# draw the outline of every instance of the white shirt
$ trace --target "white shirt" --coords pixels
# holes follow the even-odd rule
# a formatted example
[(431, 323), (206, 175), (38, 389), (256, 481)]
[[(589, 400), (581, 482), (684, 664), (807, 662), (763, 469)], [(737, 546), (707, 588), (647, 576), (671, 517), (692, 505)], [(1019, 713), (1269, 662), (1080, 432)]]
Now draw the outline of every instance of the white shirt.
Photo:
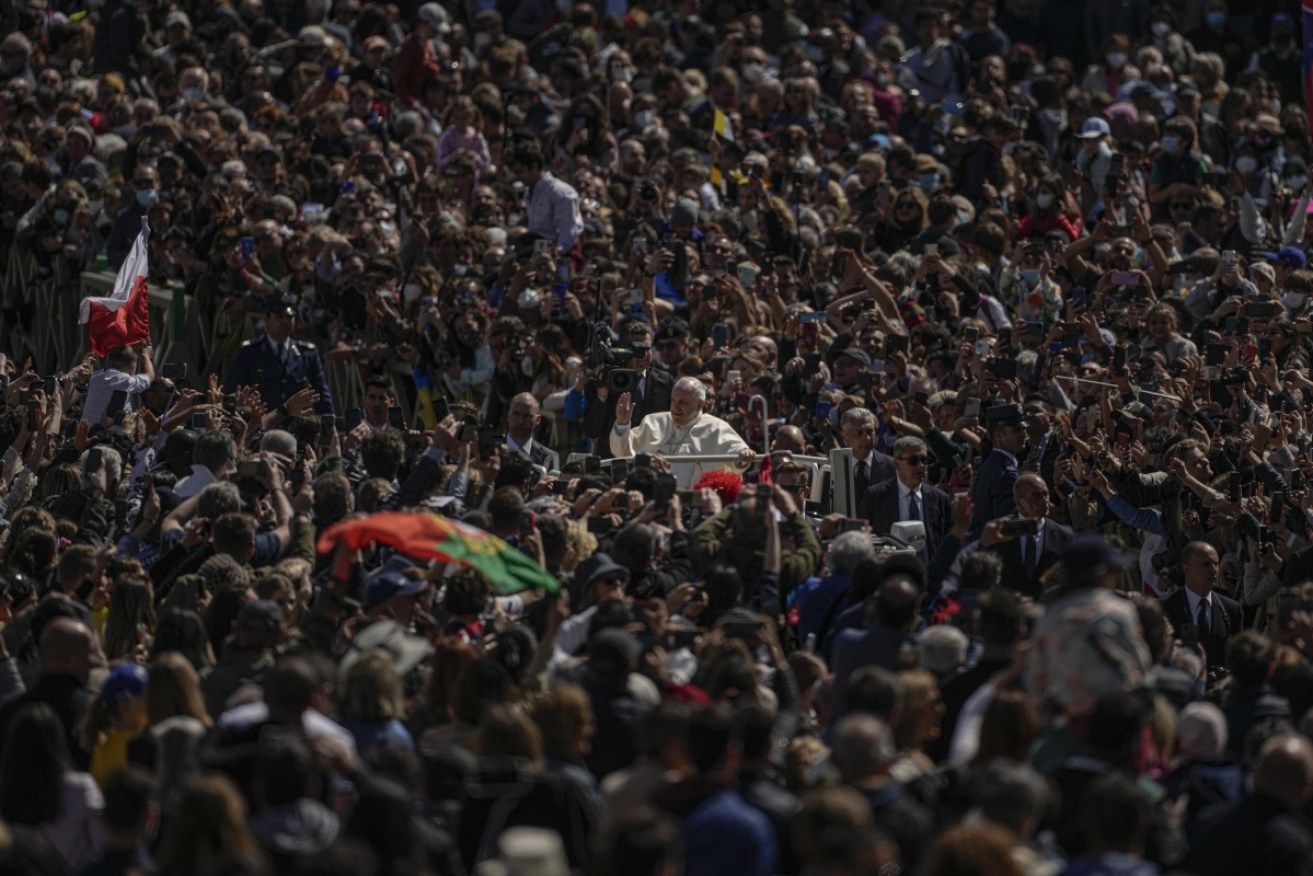
[(192, 464), (192, 474), (178, 482), (174, 489), (174, 495), (179, 501), (183, 501), (196, 495), (209, 485), (218, 480), (214, 473), (204, 465)]
[(916, 519), (925, 522), (925, 509), (922, 485), (912, 488), (905, 485), (902, 481), (898, 479), (899, 499), (899, 520), (904, 521), (911, 520), (910, 497), (915, 495), (918, 508), (918, 514)]
[(1202, 596), (1198, 595), (1188, 588), (1184, 588), (1189, 608), (1189, 623), (1197, 623), (1199, 612), (1199, 607), (1201, 602), (1206, 602), (1209, 606), (1208, 612), (1209, 628), (1211, 631), (1212, 611), (1211, 590), (1208, 595)]
[(527, 440), (523, 445), (517, 443), (508, 432), (505, 437), (506, 446), (508, 450), (519, 450), (532, 457), (532, 450), (534, 442), (532, 437)]
[(1028, 544), (1032, 539), (1035, 543), (1034, 553), (1037, 563), (1043, 551), (1044, 539), (1044, 520), (1042, 519), (1037, 521), (1037, 530), (1035, 536), (1021, 536), (1019, 540), (1019, 545), (1024, 563), (1027, 552)]
[(136, 408), (135, 396), (147, 390), (153, 382), (151, 378), (143, 374), (131, 375), (116, 369), (102, 369), (92, 373), (88, 383), (87, 395), (84, 402), (82, 419), (94, 426), (100, 424), (105, 414), (114, 391), (122, 391), (127, 393), (127, 401), (123, 409), (127, 412)]

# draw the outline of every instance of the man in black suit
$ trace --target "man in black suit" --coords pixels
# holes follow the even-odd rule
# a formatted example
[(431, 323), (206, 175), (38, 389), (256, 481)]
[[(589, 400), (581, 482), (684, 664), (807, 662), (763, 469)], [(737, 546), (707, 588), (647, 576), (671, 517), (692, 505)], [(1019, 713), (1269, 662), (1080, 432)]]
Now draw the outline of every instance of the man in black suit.
[(1209, 667), (1226, 665), (1226, 647), (1231, 637), (1243, 629), (1243, 613), (1239, 603), (1214, 589), (1219, 579), (1220, 560), (1216, 549), (1206, 542), (1195, 541), (1187, 544), (1181, 551), (1181, 564), (1185, 585), (1162, 602), (1164, 613), (1178, 632), (1189, 626), (1197, 627), (1198, 642), (1204, 647)]
[[(631, 319), (622, 326), (619, 333), (622, 346), (634, 352), (632, 359), (615, 367), (631, 368), (637, 375), (636, 385), (629, 395), (635, 407), (630, 425), (636, 429), (647, 414), (669, 411), (674, 379), (669, 371), (653, 363), (652, 350), (653, 335), (651, 327), (641, 320)], [(594, 441), (597, 454), (609, 456), (608, 436), (616, 421), (616, 394), (609, 392), (604, 378), (591, 380), (585, 390), (588, 405), (583, 422), (585, 435)]]
[(854, 467), (853, 482), (854, 494), (859, 503), (870, 486), (894, 478), (896, 474), (893, 458), (874, 449), (879, 426), (875, 413), (865, 407), (854, 407), (843, 413), (840, 424), (840, 434), (845, 446), (852, 450)]
[(1015, 403), (991, 406), (986, 411), (986, 421), (993, 448), (979, 468), (970, 494), (975, 509), (969, 536), (978, 539), (983, 533), (985, 524), (992, 520), (1012, 515), (1015, 510), (1013, 490), (1020, 473), (1019, 462), (1028, 440), (1027, 423), (1022, 406)]
[(1072, 530), (1048, 518), (1051, 497), (1045, 481), (1033, 472), (1019, 476), (1013, 489), (1013, 497), (1019, 518), (1036, 521), (1035, 535), (1022, 535), (999, 540), (996, 527), (987, 527), (980, 546), (996, 553), (1003, 561), (1002, 584), (1032, 598), (1038, 599), (1042, 591), (1041, 578), (1050, 567), (1059, 561), (1060, 555), (1073, 535)]
[(508, 449), (522, 451), (528, 455), (533, 463), (542, 466), (549, 471), (560, 470), (560, 455), (554, 450), (541, 444), (536, 438), (536, 430), (541, 421), (540, 405), (536, 397), (527, 392), (518, 394), (512, 400), (507, 414), (508, 429), (505, 442)]
[(906, 521), (922, 521), (925, 526), (926, 538), (924, 557), (932, 557), (940, 541), (952, 526), (951, 501), (947, 494), (923, 482), (930, 453), (926, 443), (918, 437), (904, 436), (896, 441), (892, 450), (896, 477), (871, 485), (862, 496), (858, 516), (869, 520), (874, 533), (888, 535), (894, 523)]

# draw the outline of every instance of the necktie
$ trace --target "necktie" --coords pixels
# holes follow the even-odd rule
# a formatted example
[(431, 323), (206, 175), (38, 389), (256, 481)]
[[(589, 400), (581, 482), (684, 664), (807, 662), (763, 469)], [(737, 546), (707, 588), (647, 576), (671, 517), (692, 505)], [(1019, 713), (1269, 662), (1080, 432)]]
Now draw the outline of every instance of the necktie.
[(918, 521), (922, 519), (916, 492), (912, 491), (908, 493), (908, 521)]
[(1033, 576), (1037, 566), (1037, 536), (1033, 536), (1025, 538), (1023, 562), (1029, 576)]
[(1201, 599), (1198, 605), (1197, 622), (1198, 629), (1201, 636), (1208, 634), (1211, 620), (1210, 604), (1207, 599)]
[(866, 460), (862, 460), (857, 463), (855, 473), (855, 486), (859, 499), (865, 491), (867, 486), (868, 476), (868, 468)]

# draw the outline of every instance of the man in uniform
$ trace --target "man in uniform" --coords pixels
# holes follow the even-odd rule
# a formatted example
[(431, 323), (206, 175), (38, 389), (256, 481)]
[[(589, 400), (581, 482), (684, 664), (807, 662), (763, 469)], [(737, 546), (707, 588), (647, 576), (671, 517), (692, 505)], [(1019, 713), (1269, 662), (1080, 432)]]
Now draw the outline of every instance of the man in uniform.
[(974, 508), (970, 534), (970, 538), (979, 538), (987, 522), (1002, 517), (1014, 516), (1016, 509), (1013, 494), (1019, 475), (1019, 458), (1027, 443), (1027, 424), (1022, 406), (1018, 404), (994, 405), (986, 410), (986, 422), (993, 448), (980, 467), (970, 493)]
[(292, 339), (291, 334), (295, 324), (294, 299), (275, 294), (265, 300), (265, 333), (243, 343), (234, 356), (223, 384), (225, 393), (234, 392), (238, 386), (254, 385), (258, 387), (261, 397), (271, 410), (282, 407), (293, 394), (307, 386), (320, 395), (314, 409), (321, 414), (334, 414), (333, 400), (325, 379), (323, 364), (318, 351), (313, 343)]

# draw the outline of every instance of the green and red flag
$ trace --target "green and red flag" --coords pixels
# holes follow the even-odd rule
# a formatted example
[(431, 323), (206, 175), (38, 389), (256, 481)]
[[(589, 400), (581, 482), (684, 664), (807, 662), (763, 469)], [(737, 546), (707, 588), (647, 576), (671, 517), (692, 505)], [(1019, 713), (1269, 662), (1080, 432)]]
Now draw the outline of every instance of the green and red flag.
[(554, 595), (560, 591), (559, 580), (535, 561), (501, 539), (477, 527), (431, 513), (415, 512), (383, 512), (337, 524), (324, 531), (318, 540), (317, 551), (322, 554), (331, 552), (342, 544), (353, 552), (371, 544), (385, 545), (413, 558), (453, 562), (478, 570), (488, 578), (497, 594), (508, 595), (525, 590), (540, 589)]

